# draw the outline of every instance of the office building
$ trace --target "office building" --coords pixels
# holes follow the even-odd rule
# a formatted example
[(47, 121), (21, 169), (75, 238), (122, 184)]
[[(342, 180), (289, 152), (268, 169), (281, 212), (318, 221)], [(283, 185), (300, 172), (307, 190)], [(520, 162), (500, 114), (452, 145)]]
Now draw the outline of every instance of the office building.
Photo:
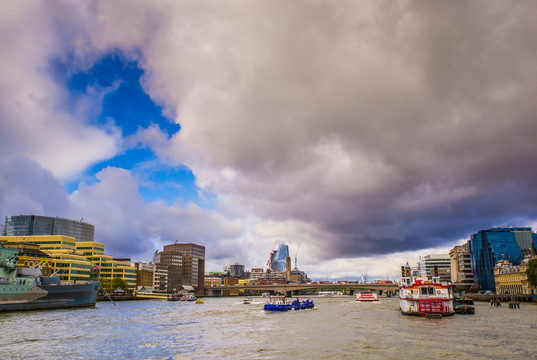
[(471, 256), (473, 273), (478, 285), (481, 289), (495, 291), (496, 288), (494, 276), (494, 269), (496, 264), (502, 260), (506, 260), (515, 266), (520, 264), (525, 255), (535, 254), (535, 237), (530, 227), (512, 227), (508, 228), (495, 228), (481, 231), (471, 235), (468, 246)]
[(96, 241), (77, 241), (75, 244), (77, 250), (84, 254), (85, 257), (91, 262), (92, 268), (96, 279), (100, 281), (102, 286), (110, 290), (114, 290), (111, 285), (112, 281), (116, 276), (122, 279), (127, 283), (129, 290), (133, 290), (136, 289), (136, 278), (137, 272), (135, 267), (131, 264), (129, 259), (114, 259), (112, 256), (104, 254), (104, 244)]
[(203, 294), (204, 288), (205, 256), (205, 247), (203, 246), (191, 243), (174, 243), (176, 244), (165, 245), (162, 252), (158, 252), (155, 257), (155, 263), (168, 266), (168, 292), (180, 291), (182, 289), (190, 290), (191, 288), (199, 294)]
[(451, 249), (449, 254), (451, 262), (451, 280), (453, 284), (461, 286), (466, 286), (470, 287), (474, 286), (474, 278), (473, 274), (472, 267), (471, 255), (468, 247), (468, 243), (455, 247)]
[(434, 276), (440, 277), (440, 281), (445, 282), (451, 282), (451, 263), (449, 255), (445, 254), (433, 254), (420, 257), (418, 263), (418, 268), (420, 272), (420, 276), (430, 278)]
[(94, 225), (80, 221), (73, 220), (56, 217), (41, 216), (35, 215), (18, 215), (16, 216), (7, 216), (5, 221), (4, 236), (23, 236), (46, 235), (65, 235), (76, 239), (76, 241), (94, 241)]
[(183, 290), (183, 255), (181, 252), (173, 250), (166, 250), (159, 252), (155, 255), (155, 264), (166, 267), (167, 271), (166, 284), (166, 289), (168, 293), (174, 293)]

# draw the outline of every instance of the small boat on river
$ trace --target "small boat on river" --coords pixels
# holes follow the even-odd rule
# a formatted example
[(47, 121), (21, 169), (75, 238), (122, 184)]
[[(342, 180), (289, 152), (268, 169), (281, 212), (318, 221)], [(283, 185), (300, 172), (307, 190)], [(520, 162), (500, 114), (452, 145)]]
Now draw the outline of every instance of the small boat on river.
[(286, 296), (271, 296), (269, 300), (264, 306), (264, 311), (282, 311), (299, 310), (310, 309), (314, 307), (313, 301), (309, 299), (305, 300), (296, 299), (290, 303), (286, 301)]
[(356, 294), (356, 301), (359, 302), (374, 302), (378, 301), (378, 296), (377, 294), (367, 290), (358, 290)]
[(439, 277), (432, 277), (432, 281), (425, 277), (420, 277), (414, 278), (410, 277), (406, 277), (401, 279), (399, 294), (401, 312), (405, 315), (432, 316), (442, 317), (454, 314), (453, 296), (452, 287), (445, 283), (441, 283)]
[(243, 299), (243, 304), (251, 304), (253, 300), (252, 299), (251, 297), (248, 297)]

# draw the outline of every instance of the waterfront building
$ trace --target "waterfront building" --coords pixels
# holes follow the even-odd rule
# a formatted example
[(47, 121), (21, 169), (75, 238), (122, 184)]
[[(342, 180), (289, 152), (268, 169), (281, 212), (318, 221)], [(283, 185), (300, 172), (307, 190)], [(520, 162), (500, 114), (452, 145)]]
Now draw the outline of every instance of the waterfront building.
[(109, 290), (114, 290), (111, 286), (112, 281), (115, 277), (119, 277), (127, 283), (129, 290), (136, 289), (136, 274), (137, 274), (135, 266), (131, 264), (129, 259), (114, 259), (112, 256), (104, 254), (104, 244), (96, 241), (77, 241), (75, 244), (77, 250), (84, 254), (85, 257), (91, 262), (91, 266), (94, 272), (95, 278), (99, 280), (103, 286)]
[(149, 292), (153, 291), (154, 282), (154, 278), (155, 264), (149, 263), (136, 262), (134, 266), (136, 269), (136, 290), (140, 291), (140, 290)]
[(3, 236), (24, 236), (47, 235), (65, 235), (76, 239), (76, 241), (94, 241), (94, 225), (80, 221), (73, 220), (56, 217), (52, 217), (35, 215), (18, 215), (14, 216), (6, 216), (5, 224)]
[(465, 245), (456, 246), (451, 249), (449, 254), (451, 262), (451, 280), (453, 284), (462, 286), (466, 286), (471, 287), (475, 285), (473, 276), (471, 255), (468, 247), (468, 243), (464, 244)]
[(113, 258), (112, 261), (112, 268), (111, 279), (118, 277), (124, 280), (128, 286), (128, 290), (132, 290), (136, 289), (137, 273), (136, 269), (131, 263), (130, 259), (117, 259)]
[(536, 239), (530, 227), (510, 227), (508, 228), (495, 228), (481, 231), (471, 235), (468, 246), (471, 256), (473, 273), (478, 285), (481, 289), (495, 291), (496, 289), (494, 274), (495, 265), (502, 260), (506, 260), (515, 265), (519, 265), (526, 255), (531, 254), (535, 254)]
[(269, 263), (270, 269), (277, 272), (285, 272), (288, 266), (287, 261), (288, 256), (289, 258), (289, 250), (288, 245), (284, 243), (280, 243), (277, 250), (271, 252)]
[(526, 270), (529, 258), (525, 258), (519, 265), (514, 265), (507, 260), (502, 260), (494, 267), (494, 273), (496, 292), (499, 294), (530, 294), (532, 295), (537, 294), (537, 288), (530, 285), (527, 277)]
[(158, 252), (155, 256), (155, 264), (166, 266), (167, 272), (167, 279), (166, 288), (168, 293), (172, 293), (177, 292), (183, 289), (183, 255), (181, 252), (173, 250), (163, 250), (165, 251)]
[[(182, 254), (182, 269), (181, 278), (182, 285), (192, 286), (198, 294), (203, 294), (204, 290), (205, 255), (205, 247), (201, 245), (190, 243), (176, 243), (164, 246), (164, 252), (170, 251)], [(171, 277), (171, 269), (169, 273)]]
[(430, 254), (432, 255), (421, 256), (418, 262), (418, 268), (420, 272), (420, 276), (430, 278), (434, 276), (440, 277), (440, 282), (451, 282), (451, 262), (450, 258), (448, 254)]
[(153, 292), (164, 293), (168, 292), (167, 291), (168, 277), (168, 269), (167, 265), (155, 264), (153, 287)]

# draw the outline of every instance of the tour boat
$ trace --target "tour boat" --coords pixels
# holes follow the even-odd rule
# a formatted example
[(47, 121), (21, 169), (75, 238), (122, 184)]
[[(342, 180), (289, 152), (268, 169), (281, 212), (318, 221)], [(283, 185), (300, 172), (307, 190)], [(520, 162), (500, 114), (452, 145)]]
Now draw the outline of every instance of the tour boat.
[(290, 303), (286, 302), (285, 296), (271, 296), (269, 300), (264, 306), (264, 311), (285, 311), (296, 310), (313, 309), (314, 305), (313, 301), (309, 299), (301, 301), (297, 297), (297, 299)]
[(286, 304), (286, 300), (285, 296), (271, 296), (267, 302), (264, 306), (264, 310), (267, 311), (287, 311), (292, 310), (291, 304), (287, 303)]
[(359, 302), (373, 302), (378, 301), (378, 296), (377, 294), (370, 291), (359, 290), (361, 291), (357, 291), (356, 297), (356, 301)]
[(411, 278), (405, 277), (401, 279), (399, 294), (401, 312), (405, 315), (434, 316), (446, 316), (454, 314), (453, 297), (452, 286), (441, 283), (439, 277), (433, 277), (431, 281), (424, 277)]

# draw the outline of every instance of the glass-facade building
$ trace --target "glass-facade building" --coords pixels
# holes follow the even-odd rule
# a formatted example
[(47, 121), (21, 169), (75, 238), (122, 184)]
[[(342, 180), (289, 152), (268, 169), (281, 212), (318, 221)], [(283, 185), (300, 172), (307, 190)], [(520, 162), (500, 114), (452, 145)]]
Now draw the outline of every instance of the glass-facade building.
[(75, 238), (78, 241), (86, 241), (90, 242), (94, 241), (94, 225), (80, 221), (73, 220), (56, 217), (41, 216), (35, 215), (19, 215), (15, 216), (6, 216), (4, 232), (3, 236), (21, 236), (44, 235), (63, 235)]
[(497, 228), (486, 230), (482, 230), (475, 234), (471, 235), (469, 242), (469, 248), (471, 256), (473, 273), (478, 285), (481, 289), (495, 291), (494, 267), (500, 260), (507, 260), (514, 265), (519, 265), (527, 254), (535, 253), (536, 243), (536, 238), (530, 227), (513, 227), (511, 228)]
[(284, 243), (280, 243), (278, 249), (271, 254), (270, 267), (273, 271), (281, 272), (286, 271), (287, 266), (286, 262), (289, 255), (289, 250), (288, 245)]

